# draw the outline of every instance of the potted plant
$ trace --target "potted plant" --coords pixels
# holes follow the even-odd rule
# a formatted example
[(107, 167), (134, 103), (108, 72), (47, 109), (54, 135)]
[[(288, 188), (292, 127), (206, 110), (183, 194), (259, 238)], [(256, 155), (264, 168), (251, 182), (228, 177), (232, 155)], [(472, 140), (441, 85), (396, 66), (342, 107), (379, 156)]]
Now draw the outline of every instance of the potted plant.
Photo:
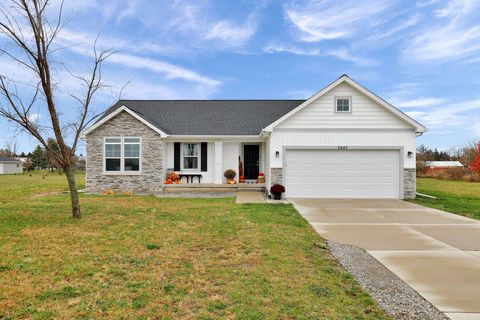
[(265, 183), (265, 176), (263, 172), (259, 172), (257, 180), (257, 183)]
[(282, 194), (283, 193), (285, 192), (285, 188), (284, 186), (279, 184), (274, 184), (276, 185), (271, 186), (270, 191), (272, 193), (275, 200), (281, 200)]
[(236, 183), (234, 179), (236, 175), (236, 172), (232, 169), (228, 169), (224, 172), (224, 176), (227, 180), (227, 184), (234, 184)]

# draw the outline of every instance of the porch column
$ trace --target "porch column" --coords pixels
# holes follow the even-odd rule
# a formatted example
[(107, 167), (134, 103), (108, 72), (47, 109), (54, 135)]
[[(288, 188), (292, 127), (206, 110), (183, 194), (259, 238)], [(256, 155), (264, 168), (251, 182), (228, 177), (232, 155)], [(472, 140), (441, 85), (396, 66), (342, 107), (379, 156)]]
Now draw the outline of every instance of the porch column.
[(215, 149), (215, 165), (214, 180), (215, 184), (222, 184), (223, 180), (223, 174), (222, 170), (223, 166), (223, 142), (221, 141), (217, 141), (214, 143)]

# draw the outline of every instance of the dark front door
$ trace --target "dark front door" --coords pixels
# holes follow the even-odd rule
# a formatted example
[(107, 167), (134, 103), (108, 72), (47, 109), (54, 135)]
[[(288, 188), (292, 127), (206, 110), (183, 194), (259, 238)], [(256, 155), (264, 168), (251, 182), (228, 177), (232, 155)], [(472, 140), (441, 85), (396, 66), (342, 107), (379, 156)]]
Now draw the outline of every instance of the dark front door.
[(255, 179), (255, 181), (258, 177), (259, 169), (259, 145), (244, 145), (244, 175), (245, 179)]

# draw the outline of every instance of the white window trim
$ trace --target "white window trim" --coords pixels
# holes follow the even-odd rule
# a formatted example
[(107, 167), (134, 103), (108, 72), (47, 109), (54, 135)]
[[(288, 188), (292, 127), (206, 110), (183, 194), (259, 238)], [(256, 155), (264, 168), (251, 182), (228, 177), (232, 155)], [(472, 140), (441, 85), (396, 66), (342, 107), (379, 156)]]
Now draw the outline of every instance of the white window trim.
[[(184, 142), (186, 143), (181, 143), (181, 157), (180, 162), (181, 160), (180, 167), (181, 171), (190, 172), (200, 172), (201, 170), (201, 143), (199, 142)], [(198, 146), (198, 162), (197, 160), (198, 167), (196, 168), (184, 168), (184, 161), (183, 148), (184, 144), (197, 144)]]
[[(109, 136), (103, 138), (103, 175), (142, 175), (142, 138), (137, 136)], [(128, 139), (131, 138), (139, 139), (139, 171), (125, 171), (124, 168), (125, 164), (124, 163), (125, 158), (124, 155), (124, 139)], [(115, 138), (121, 140), (120, 144), (121, 146), (120, 167), (120, 171), (106, 171), (106, 139), (111, 139)]]
[[(349, 114), (352, 113), (352, 97), (350, 96), (335, 96), (334, 99), (334, 107), (335, 113), (345, 114)], [(347, 111), (338, 111), (337, 105), (337, 101), (340, 99), (347, 99), (349, 102), (349, 110)]]

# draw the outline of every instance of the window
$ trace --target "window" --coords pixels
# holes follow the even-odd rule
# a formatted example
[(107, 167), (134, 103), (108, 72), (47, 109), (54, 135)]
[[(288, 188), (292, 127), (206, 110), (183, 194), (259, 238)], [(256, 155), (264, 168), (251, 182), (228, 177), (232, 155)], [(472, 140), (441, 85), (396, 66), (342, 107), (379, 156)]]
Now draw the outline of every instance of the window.
[(200, 145), (197, 143), (186, 143), (182, 145), (183, 169), (199, 169), (199, 165)]
[(124, 171), (139, 171), (140, 163), (140, 138), (124, 138)]
[(347, 97), (337, 97), (339, 98), (335, 98), (336, 104), (336, 112), (351, 112), (351, 98)]
[(105, 138), (105, 172), (140, 172), (140, 138)]

